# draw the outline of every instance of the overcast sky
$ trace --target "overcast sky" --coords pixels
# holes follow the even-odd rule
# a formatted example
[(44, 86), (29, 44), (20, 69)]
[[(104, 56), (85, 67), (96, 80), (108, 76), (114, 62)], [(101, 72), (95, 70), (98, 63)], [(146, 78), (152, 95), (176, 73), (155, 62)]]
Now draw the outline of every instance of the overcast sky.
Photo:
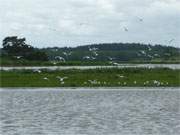
[(7, 36), (12, 36), (16, 35), (22, 37), (26, 37), (28, 43), (36, 47), (59, 46), (59, 47), (66, 46), (74, 46), (93, 43), (118, 42), (134, 42), (158, 44), (177, 46), (180, 46), (180, 0), (0, 0), (0, 42)]

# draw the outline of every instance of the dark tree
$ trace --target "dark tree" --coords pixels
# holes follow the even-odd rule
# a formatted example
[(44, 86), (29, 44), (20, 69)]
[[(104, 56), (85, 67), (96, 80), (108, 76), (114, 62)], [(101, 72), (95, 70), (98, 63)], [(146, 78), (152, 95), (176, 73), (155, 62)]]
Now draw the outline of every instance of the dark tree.
[(32, 46), (25, 43), (26, 39), (24, 38), (19, 38), (16, 36), (12, 36), (10, 37), (6, 37), (3, 41), (3, 51), (5, 51), (8, 56), (11, 57), (18, 57), (29, 60), (46, 61), (48, 60), (48, 58), (45, 52), (43, 52), (38, 49), (33, 48)]
[(9, 56), (24, 56), (28, 54), (32, 53), (34, 48), (32, 46), (28, 45), (25, 43), (26, 39), (24, 38), (18, 38), (17, 36), (13, 36), (11, 37), (6, 37), (3, 41), (3, 50), (5, 50)]

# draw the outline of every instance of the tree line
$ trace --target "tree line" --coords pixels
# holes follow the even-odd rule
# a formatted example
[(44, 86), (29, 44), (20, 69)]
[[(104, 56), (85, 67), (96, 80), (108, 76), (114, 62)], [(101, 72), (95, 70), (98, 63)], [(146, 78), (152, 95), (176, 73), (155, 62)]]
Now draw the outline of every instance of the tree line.
[(12, 58), (15, 58), (20, 59), (20, 58), (32, 61), (47, 61), (48, 59), (48, 57), (45, 52), (44, 52), (39, 49), (32, 47), (34, 46), (29, 45), (26, 43), (26, 39), (24, 38), (19, 38), (16, 36), (12, 36), (10, 37), (6, 37), (2, 42), (2, 47), (3, 45), (2, 51), (3, 51), (2, 55), (5, 56)]

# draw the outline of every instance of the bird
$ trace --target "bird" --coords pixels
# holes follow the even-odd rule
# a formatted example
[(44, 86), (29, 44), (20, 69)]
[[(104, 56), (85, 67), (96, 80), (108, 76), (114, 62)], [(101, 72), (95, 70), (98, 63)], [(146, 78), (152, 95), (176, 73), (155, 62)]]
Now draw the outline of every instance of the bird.
[(128, 32), (129, 31), (127, 27), (123, 27), (125, 32)]
[(81, 26), (86, 25), (83, 23), (78, 24)]
[(64, 81), (62, 80), (69, 78), (67, 77), (62, 77), (58, 76), (55, 78), (59, 79), (62, 83)]
[(58, 32), (58, 30), (54, 28), (50, 27), (46, 28), (52, 31)]
[(42, 71), (38, 69), (34, 69), (33, 72), (41, 73)]
[(48, 80), (48, 78), (46, 77), (42, 78), (45, 80)]
[(172, 39), (167, 42), (170, 44), (176, 39)]
[(83, 26), (81, 27), (86, 26), (89, 24), (85, 23), (79, 23), (79, 26)]
[(143, 18), (139, 18), (138, 16), (138, 20), (141, 22), (143, 22)]
[(71, 52), (67, 53), (69, 52), (64, 52), (62, 53), (66, 56), (69, 56), (73, 53)]

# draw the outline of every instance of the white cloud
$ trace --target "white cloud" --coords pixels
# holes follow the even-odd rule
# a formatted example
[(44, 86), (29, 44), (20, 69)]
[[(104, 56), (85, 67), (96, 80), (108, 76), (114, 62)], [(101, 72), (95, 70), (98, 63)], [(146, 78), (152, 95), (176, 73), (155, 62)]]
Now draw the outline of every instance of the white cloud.
[[(180, 42), (180, 30), (178, 29), (180, 26), (180, 0), (53, 0), (49, 1), (41, 0), (0, 0), (0, 27), (1, 31), (0, 36), (0, 40), (7, 36), (15, 35), (27, 37), (27, 40), (34, 45), (39, 47), (46, 46), (66, 46), (64, 45), (73, 46), (83, 44), (105, 42), (135, 42), (152, 43), (167, 44), (167, 40), (173, 38), (176, 40), (170, 45), (178, 46)], [(129, 31), (125, 32), (123, 27), (127, 27)], [(143, 21), (139, 20), (143, 19)]]

